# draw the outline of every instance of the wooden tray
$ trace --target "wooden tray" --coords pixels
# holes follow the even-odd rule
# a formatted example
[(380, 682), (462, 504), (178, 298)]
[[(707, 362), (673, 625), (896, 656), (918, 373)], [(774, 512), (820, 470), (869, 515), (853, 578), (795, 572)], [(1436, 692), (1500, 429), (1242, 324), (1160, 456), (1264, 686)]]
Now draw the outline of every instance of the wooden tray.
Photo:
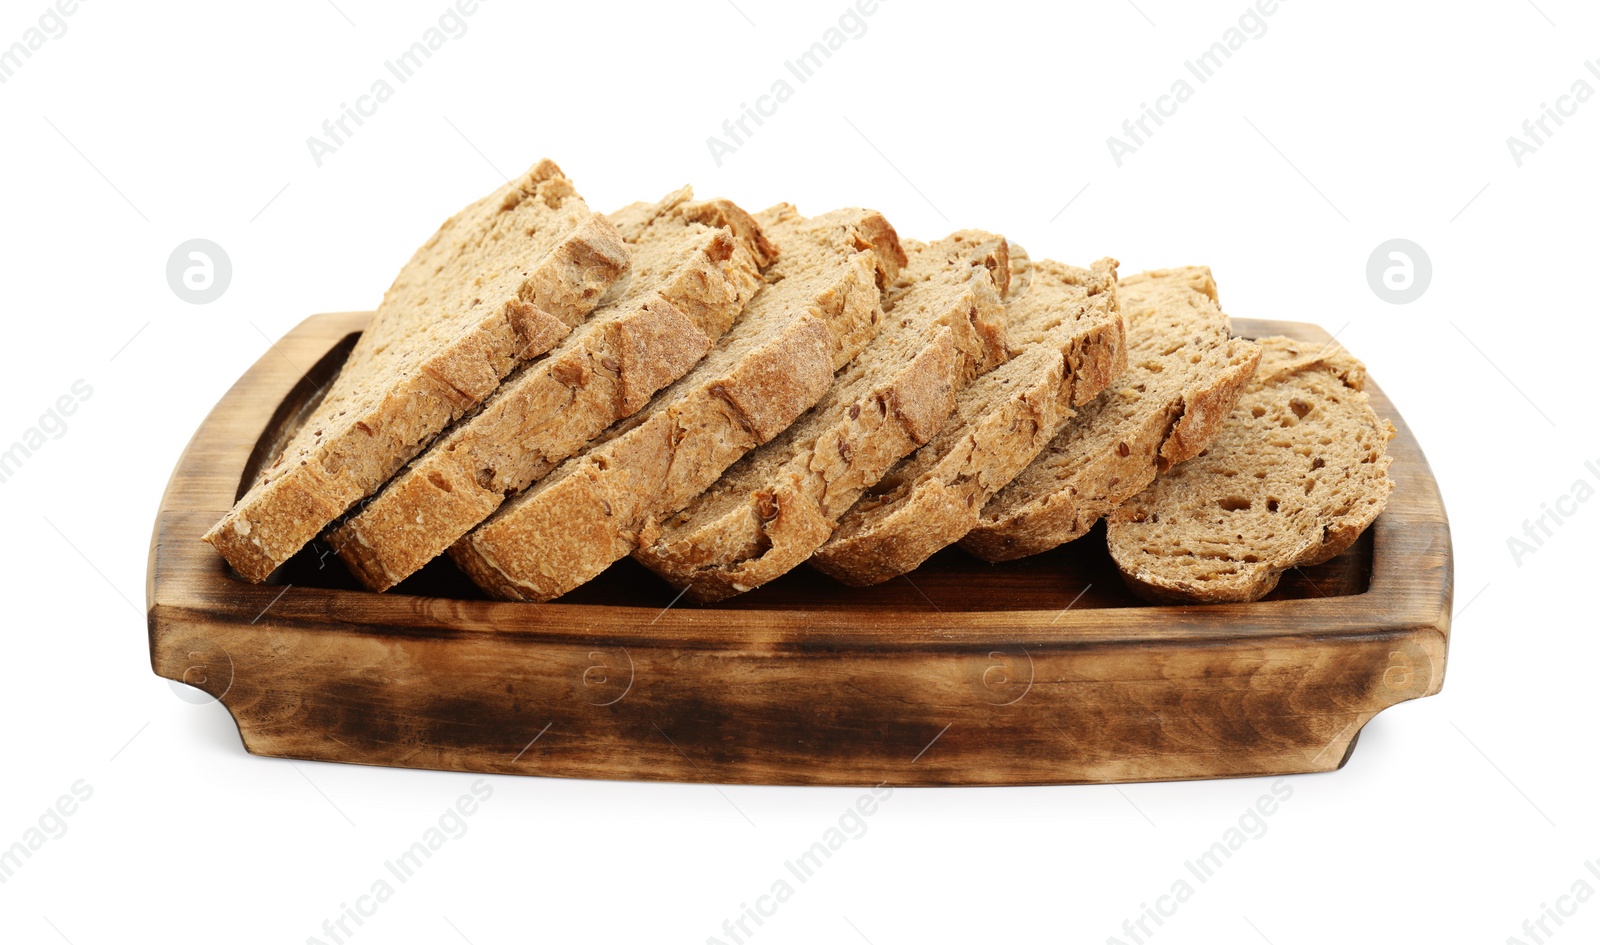
[[(1343, 766), (1362, 727), (1386, 706), (1438, 692), (1443, 684), (1453, 582), (1450, 538), (1440, 495), (1419, 445), (1381, 389), (1369, 384), (1374, 408), (1400, 431), (1390, 445), (1396, 489), (1386, 511), (1353, 549), (1323, 566), (1290, 572), (1269, 599), (1249, 605), (1143, 606), (1122, 587), (1098, 532), (1049, 554), (996, 567), (949, 549), (906, 578), (869, 590), (845, 588), (805, 568), (748, 595), (711, 607), (674, 603), (674, 591), (628, 560), (559, 602), (540, 605), (489, 601), (443, 560), (386, 595), (359, 590), (324, 544), (311, 545), (264, 586), (240, 580), (200, 537), (234, 502), (265, 458), (273, 456), (335, 374), (369, 315), (350, 313), (313, 316), (264, 354), (211, 412), (179, 460), (156, 520), (147, 584), (149, 637), (154, 672), (203, 689), (229, 708), (250, 753), (290, 758), (467, 771), (592, 778), (800, 784), (984, 785), (1193, 779), (1325, 771)], [(1282, 333), (1316, 344), (1330, 339), (1313, 325), (1236, 319), (1235, 330), (1248, 337)]]

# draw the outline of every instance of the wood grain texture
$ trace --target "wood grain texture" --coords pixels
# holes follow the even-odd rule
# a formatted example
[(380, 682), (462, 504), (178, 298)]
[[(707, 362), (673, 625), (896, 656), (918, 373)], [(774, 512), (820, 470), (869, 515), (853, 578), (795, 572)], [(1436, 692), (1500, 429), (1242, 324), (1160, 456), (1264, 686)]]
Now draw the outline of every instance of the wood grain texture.
[[(199, 537), (234, 501), (253, 471), (308, 411), (369, 317), (352, 313), (313, 317), (269, 350), (211, 412), (182, 456), (161, 504), (151, 548), (147, 590), (152, 664), (156, 674), (203, 688), (228, 706), (251, 753), (299, 759), (567, 777), (794, 784), (994, 785), (1189, 779), (1326, 771), (1343, 765), (1362, 726), (1387, 706), (1440, 691), (1444, 678), (1453, 580), (1449, 530), (1437, 487), (1415, 439), (1376, 383), (1368, 386), (1376, 412), (1395, 422), (1393, 499), (1366, 536), (1333, 562), (1289, 574), (1268, 599), (1251, 605), (1143, 606), (1122, 587), (1098, 532), (1049, 554), (995, 566), (948, 549), (905, 578), (872, 588), (844, 588), (805, 568), (723, 605), (670, 605), (676, 591), (628, 560), (556, 603), (534, 605), (488, 601), (446, 561), (437, 561), (387, 595), (360, 591), (322, 542), (314, 543), (261, 586), (241, 580)], [(1329, 339), (1319, 327), (1293, 323), (1234, 320), (1235, 331), (1249, 337), (1283, 333), (1315, 344)]]

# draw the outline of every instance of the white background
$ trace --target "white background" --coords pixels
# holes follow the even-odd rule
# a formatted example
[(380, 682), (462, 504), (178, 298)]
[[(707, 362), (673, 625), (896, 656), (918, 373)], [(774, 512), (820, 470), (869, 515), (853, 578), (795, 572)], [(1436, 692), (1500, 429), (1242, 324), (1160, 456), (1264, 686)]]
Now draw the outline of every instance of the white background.
[[(223, 707), (186, 703), (148, 669), (142, 593), (150, 525), (170, 468), (206, 411), (269, 343), (310, 313), (373, 307), (402, 262), (444, 217), (543, 155), (557, 159), (597, 210), (656, 196), (686, 182), (754, 209), (785, 199), (812, 213), (855, 203), (881, 208), (905, 236), (932, 238), (968, 225), (1003, 232), (1035, 253), (1080, 263), (1112, 253), (1128, 271), (1194, 262), (1213, 266), (1230, 314), (1320, 322), (1364, 360), (1416, 430), (1442, 486), (1454, 526), (1458, 615), (1444, 693), (1379, 716), (1343, 772), (1291, 779), (1293, 798), (1153, 938), (1178, 942), (1505, 942), (1583, 878), (1600, 848), (1593, 794), (1596, 533), (1600, 503), (1588, 503), (1519, 567), (1506, 542), (1600, 463), (1593, 411), (1598, 100), (1586, 104), (1518, 168), (1505, 139), (1571, 87), (1600, 52), (1600, 12), (1577, 0), (1318, 4), (1288, 0), (1208, 84), (1182, 68), (1238, 21), (1245, 0), (1127, 0), (1041, 5), (891, 1), (721, 167), (705, 144), (846, 9), (845, 1), (523, 4), (492, 0), (319, 169), (305, 142), (439, 18), (445, 0), (123, 4), (90, 0), (0, 88), (0, 252), (5, 278), (0, 443), (10, 444), (80, 378), (94, 394), (0, 491), (5, 612), (0, 846), (10, 846), (80, 778), (94, 794), (0, 890), (0, 941), (305, 942), (358, 896), (474, 782), (474, 776), (277, 761), (246, 756)], [(530, 941), (705, 942), (832, 824), (861, 791), (489, 778), (493, 799), (349, 941), (492, 944)], [(1105, 787), (900, 791), (750, 942), (1106, 941), (1157, 897), (1272, 784), (1265, 780)], [(1367, 286), (1367, 255), (1391, 237), (1415, 239), (1433, 259), (1433, 285), (1412, 305), (1387, 305)], [(164, 277), (169, 252), (196, 236), (222, 244), (235, 267), (227, 294), (205, 307), (179, 300)], [(1182, 76), (1196, 86), (1194, 97), (1118, 169), (1104, 140)], [(1587, 902), (1550, 938), (1576, 942), (1600, 938), (1600, 904)], [(0, 45), (22, 38), (46, 1), (5, 2)]]

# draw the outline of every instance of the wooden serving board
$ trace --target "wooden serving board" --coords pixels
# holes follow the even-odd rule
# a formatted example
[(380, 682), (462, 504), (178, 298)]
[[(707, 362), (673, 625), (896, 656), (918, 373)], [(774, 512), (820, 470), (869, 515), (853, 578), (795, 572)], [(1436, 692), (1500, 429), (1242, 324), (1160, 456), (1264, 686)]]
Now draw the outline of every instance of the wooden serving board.
[[(1439, 692), (1444, 679), (1453, 578), (1449, 530), (1437, 486), (1414, 437), (1382, 391), (1368, 383), (1374, 408), (1398, 428), (1390, 447), (1396, 488), (1385, 512), (1351, 551), (1321, 566), (1290, 572), (1270, 598), (1254, 604), (1145, 606), (1123, 589), (1099, 531), (1046, 555), (996, 566), (948, 549), (907, 577), (867, 590), (843, 587), (805, 568), (753, 593), (711, 607), (674, 603), (675, 591), (629, 560), (560, 601), (541, 605), (490, 601), (443, 560), (384, 595), (359, 590), (324, 544), (314, 543), (263, 586), (239, 579), (200, 537), (235, 501), (264, 460), (275, 455), (340, 366), (369, 314), (313, 316), (268, 351), (213, 409), (181, 457), (162, 502), (151, 545), (147, 591), (151, 664), (158, 675), (202, 688), (229, 708), (249, 752), (276, 757), (466, 771), (591, 778), (794, 784), (994, 785), (1218, 778), (1323, 771), (1343, 766), (1363, 726), (1386, 706)], [(1331, 340), (1322, 329), (1307, 324), (1235, 320), (1246, 338), (1283, 333), (1315, 344)]]

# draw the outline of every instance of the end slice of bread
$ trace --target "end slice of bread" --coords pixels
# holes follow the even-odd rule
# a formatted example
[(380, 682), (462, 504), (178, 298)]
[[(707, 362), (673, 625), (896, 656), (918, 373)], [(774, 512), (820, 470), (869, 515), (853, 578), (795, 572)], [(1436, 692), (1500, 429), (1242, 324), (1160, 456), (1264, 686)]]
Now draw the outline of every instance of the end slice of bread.
[(1127, 323), (1127, 367), (1098, 398), (1084, 407), (1057, 434), (1035, 460), (985, 504), (977, 524), (960, 542), (962, 548), (986, 560), (1005, 561), (1045, 551), (1082, 535), (1121, 502), (1143, 490), (1160, 471), (1194, 457), (1210, 443), (1255, 371), (1261, 352), (1253, 343), (1229, 337), (1228, 320), (1216, 303), (1216, 286), (1208, 268), (1191, 267), (1143, 273), (1121, 280), (1117, 299)]
[[(524, 490), (617, 421), (640, 409), (653, 394), (688, 371), (729, 328), (761, 284), (759, 259), (770, 259), (774, 249), (753, 219), (728, 201), (695, 203), (686, 187), (655, 204), (630, 206), (611, 218), (627, 236), (633, 256), (630, 276), (616, 285), (592, 316), (549, 353), (510, 376), (476, 414), (466, 417), (330, 534), (330, 542), (353, 573), (371, 590), (385, 591), (422, 567), (495, 511), (507, 497)], [(701, 219), (737, 221), (731, 226), (706, 226)]]
[(827, 539), (837, 518), (899, 459), (934, 436), (956, 404), (956, 395), (982, 367), (1005, 357), (1005, 311), (1000, 297), (1009, 278), (1008, 247), (1003, 237), (965, 230), (933, 244), (907, 243), (908, 263), (890, 294), (893, 306), (878, 337), (840, 373), (821, 401), (779, 437), (749, 453), (683, 510), (664, 521), (656, 539), (633, 552), (636, 559), (701, 602), (724, 599), (770, 581), (804, 562)]
[(554, 162), (545, 161), (449, 219), (403, 268), (340, 372), (304, 425), (238, 503), (204, 537), (248, 580), (260, 582), (353, 505), (382, 485), (452, 422), (477, 407), (517, 365), (551, 349), (587, 316), (628, 267), (629, 251), (615, 227), (588, 208)]
[(1258, 374), (1209, 448), (1198, 457), (1162, 476), (1148, 489), (1119, 506), (1107, 519), (1107, 543), (1127, 586), (1141, 596), (1157, 602), (1237, 602), (1258, 600), (1273, 589), (1285, 569), (1322, 563), (1347, 549), (1382, 511), (1393, 488), (1386, 447), (1394, 428), (1376, 416), (1363, 390), (1364, 367), (1336, 344), (1315, 345), (1275, 336), (1258, 341), (1264, 352)]
[(745, 453), (777, 436), (827, 392), (836, 369), (848, 363), (879, 332), (883, 318), (879, 286), (893, 283), (907, 259), (891, 226), (876, 212), (846, 209), (807, 220), (786, 204), (759, 213), (757, 220), (782, 251), (744, 317), (699, 366), (661, 393), (650, 404), (501, 509), (450, 549), (453, 560), (482, 587), (501, 598), (544, 601), (572, 590), (654, 537), (659, 521), (683, 508)]
[(1031, 463), (1073, 415), (1073, 407), (1097, 396), (1126, 366), (1125, 328), (1117, 302), (1116, 260), (1102, 259), (1086, 270), (1047, 260), (1029, 267), (1028, 293), (1007, 305), (1016, 356), (962, 391), (953, 417), (933, 440), (900, 463), (841, 519), (837, 530), (810, 561), (814, 567), (847, 584), (862, 586), (880, 583), (913, 570), (934, 553), (961, 538), (976, 525), (986, 501)]

